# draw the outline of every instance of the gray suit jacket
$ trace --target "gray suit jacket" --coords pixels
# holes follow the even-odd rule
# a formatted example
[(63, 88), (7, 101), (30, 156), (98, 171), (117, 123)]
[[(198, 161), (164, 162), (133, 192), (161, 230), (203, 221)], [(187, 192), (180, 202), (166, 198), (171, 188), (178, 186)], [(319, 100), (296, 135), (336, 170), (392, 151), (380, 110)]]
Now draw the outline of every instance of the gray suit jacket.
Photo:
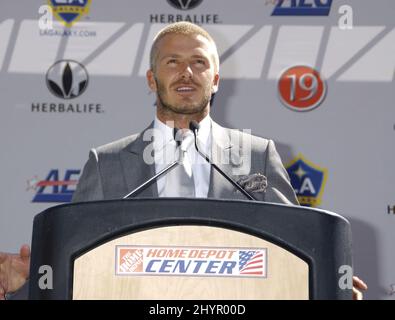
[[(152, 142), (143, 140), (145, 132), (154, 126), (153, 123), (142, 132), (91, 150), (89, 158), (84, 168), (72, 201), (77, 202), (113, 199), (121, 198), (147, 180), (155, 174), (155, 164), (147, 165), (143, 159), (144, 149)], [(267, 177), (267, 186), (265, 192), (252, 192), (255, 198), (262, 201), (289, 204), (299, 204), (295, 193), (289, 182), (289, 177), (275, 148), (273, 141), (243, 133), (239, 131), (224, 128), (212, 121), (212, 158), (218, 166), (237, 181), (239, 178), (259, 173)], [(208, 198), (237, 199), (245, 199), (245, 197), (217, 172), (212, 167), (210, 178)], [(28, 281), (20, 290), (7, 298), (16, 300), (27, 299)], [(158, 197), (157, 186), (155, 182), (153, 185), (142, 192), (136, 197)]]
[[(153, 141), (144, 141), (143, 137), (147, 130), (153, 128), (153, 123), (142, 132), (91, 150), (89, 158), (85, 166), (72, 200), (74, 202), (90, 201), (112, 199), (120, 199), (155, 174), (155, 164), (145, 164), (143, 157), (144, 149)], [(212, 120), (212, 159), (218, 166), (237, 181), (242, 177), (248, 176), (258, 173), (265, 176), (267, 180), (267, 186), (264, 192), (252, 192), (255, 198), (262, 201), (289, 204), (298, 204), (295, 193), (289, 182), (289, 177), (275, 148), (273, 141), (247, 134), (240, 131), (223, 128)], [(208, 198), (235, 199), (245, 199), (245, 196), (235, 189), (228, 181), (211, 167), (210, 183), (209, 187)], [(155, 183), (135, 197), (158, 197), (157, 185)]]

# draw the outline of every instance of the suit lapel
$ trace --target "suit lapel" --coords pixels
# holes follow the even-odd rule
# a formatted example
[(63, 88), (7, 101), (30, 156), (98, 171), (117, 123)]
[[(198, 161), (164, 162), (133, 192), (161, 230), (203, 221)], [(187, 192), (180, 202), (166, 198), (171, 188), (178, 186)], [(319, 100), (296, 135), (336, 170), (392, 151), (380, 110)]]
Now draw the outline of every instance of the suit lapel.
[[(153, 121), (135, 140), (124, 148), (120, 153), (120, 158), (128, 191), (132, 191), (150, 178), (155, 175), (155, 166), (154, 162), (149, 164), (145, 163), (143, 155), (145, 148), (152, 148), (152, 135), (149, 135), (147, 131), (153, 128)], [(212, 130), (211, 133), (212, 144), (211, 159), (216, 164), (227, 174), (236, 181), (238, 180), (237, 169), (242, 165), (243, 157), (243, 148), (239, 145), (232, 143), (231, 134), (231, 130), (222, 127), (213, 121), (211, 121)], [(208, 198), (245, 199), (244, 195), (239, 192), (219, 173), (211, 167), (210, 176), (210, 182), (208, 194)], [(158, 197), (157, 184), (156, 182), (135, 197)], [(143, 138), (146, 133), (148, 137), (148, 142)], [(235, 142), (239, 141), (236, 138)]]
[[(233, 144), (231, 139), (230, 130), (222, 127), (213, 121), (212, 122), (212, 145), (211, 160), (229, 176), (237, 181), (237, 176), (234, 175), (234, 169), (242, 165), (242, 150), (239, 145)], [(239, 192), (237, 192), (230, 182), (212, 167), (211, 166), (210, 178), (210, 182), (208, 196), (210, 198), (244, 199), (246, 198)]]
[[(148, 135), (149, 130), (153, 128), (153, 121), (135, 140), (124, 148), (120, 153), (120, 157), (128, 190), (130, 192), (152, 177), (155, 173), (155, 163), (149, 164), (145, 163), (143, 155), (145, 148), (152, 148), (152, 135)], [(136, 197), (158, 197), (157, 185), (156, 182), (149, 187), (142, 191), (141, 193), (136, 195)], [(143, 138), (146, 133), (147, 135), (146, 139)], [(143, 141), (148, 138), (148, 141)]]

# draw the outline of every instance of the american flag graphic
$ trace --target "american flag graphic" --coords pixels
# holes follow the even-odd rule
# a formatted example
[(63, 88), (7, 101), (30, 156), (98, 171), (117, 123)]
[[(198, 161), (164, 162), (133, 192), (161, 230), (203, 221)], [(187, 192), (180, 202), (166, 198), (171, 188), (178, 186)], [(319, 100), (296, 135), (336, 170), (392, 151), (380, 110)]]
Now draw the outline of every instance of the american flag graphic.
[(262, 250), (245, 251), (241, 250), (239, 252), (239, 272), (240, 274), (249, 275), (265, 275), (263, 274), (264, 268), (264, 256)]

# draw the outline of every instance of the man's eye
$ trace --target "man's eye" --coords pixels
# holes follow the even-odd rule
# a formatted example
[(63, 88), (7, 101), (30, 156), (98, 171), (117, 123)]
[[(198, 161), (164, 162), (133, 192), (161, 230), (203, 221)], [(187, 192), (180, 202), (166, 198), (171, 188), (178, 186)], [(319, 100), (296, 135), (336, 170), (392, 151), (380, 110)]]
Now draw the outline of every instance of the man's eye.
[(202, 59), (198, 59), (197, 61), (196, 59), (196, 63), (201, 65), (205, 65), (206, 63), (206, 61)]
[(175, 59), (169, 59), (167, 62), (167, 64), (174, 64), (178, 61)]

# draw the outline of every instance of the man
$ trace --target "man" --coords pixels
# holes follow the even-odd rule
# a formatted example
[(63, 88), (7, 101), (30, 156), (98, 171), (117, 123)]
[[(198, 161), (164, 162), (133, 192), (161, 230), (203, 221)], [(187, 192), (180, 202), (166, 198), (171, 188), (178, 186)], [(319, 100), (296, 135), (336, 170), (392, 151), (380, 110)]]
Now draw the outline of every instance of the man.
[[(85, 167), (72, 201), (89, 201), (121, 198), (161, 170), (178, 157), (176, 137), (178, 132), (186, 133), (192, 120), (199, 123), (198, 138), (201, 149), (212, 157), (213, 161), (248, 190), (257, 200), (298, 205), (297, 198), (289, 182), (289, 178), (272, 141), (221, 127), (210, 119), (210, 101), (213, 94), (217, 91), (219, 83), (219, 59), (215, 42), (205, 30), (191, 23), (183, 22), (170, 25), (160, 31), (153, 43), (150, 56), (150, 68), (147, 72), (148, 87), (156, 94), (156, 117), (153, 123), (141, 133), (127, 137), (96, 149), (91, 150), (89, 159)], [(136, 196), (153, 197), (180, 196), (243, 199), (244, 195), (238, 191), (205, 161), (195, 161), (199, 159), (193, 146), (187, 146), (183, 163)], [(27, 260), (30, 254), (27, 247), (23, 247), (19, 256), (0, 255), (0, 295), (17, 289), (28, 276)], [(355, 279), (355, 285), (362, 290), (366, 287), (362, 281)]]
[[(73, 200), (80, 201), (121, 198), (157, 172), (172, 160), (170, 155), (163, 161), (157, 157), (154, 165), (152, 159), (144, 159), (144, 152), (152, 146), (155, 158), (156, 153), (174, 154), (175, 144), (173, 136), (173, 130), (169, 125), (179, 128), (188, 129), (190, 121), (194, 120), (200, 123), (199, 141), (203, 149), (212, 151), (214, 161), (220, 161), (219, 166), (229, 173), (243, 170), (237, 165), (251, 159), (251, 167), (245, 175), (256, 173), (264, 175), (269, 183), (265, 192), (255, 193), (257, 199), (266, 201), (297, 204), (296, 196), (288, 180), (287, 174), (275, 149), (273, 142), (261, 138), (244, 135), (238, 138), (236, 133), (221, 127), (209, 118), (211, 95), (217, 91), (219, 82), (219, 60), (216, 46), (210, 35), (202, 29), (190, 23), (178, 23), (168, 27), (158, 34), (153, 44), (150, 56), (150, 69), (147, 73), (148, 86), (157, 96), (156, 107), (156, 118), (152, 124), (140, 134), (134, 135), (95, 149), (91, 151), (89, 160), (85, 167)], [(194, 175), (194, 182), (198, 196), (220, 198), (245, 198), (241, 193), (235, 193), (232, 185), (217, 173), (211, 170), (209, 164), (202, 161), (194, 161), (192, 168)], [(163, 187), (171, 177), (170, 173), (137, 196), (166, 196), (169, 188)], [(198, 160), (194, 148), (190, 148), (191, 158)], [(241, 149), (238, 140), (252, 145)], [(240, 166), (247, 167), (246, 162)], [(151, 137), (154, 141), (152, 145)]]

